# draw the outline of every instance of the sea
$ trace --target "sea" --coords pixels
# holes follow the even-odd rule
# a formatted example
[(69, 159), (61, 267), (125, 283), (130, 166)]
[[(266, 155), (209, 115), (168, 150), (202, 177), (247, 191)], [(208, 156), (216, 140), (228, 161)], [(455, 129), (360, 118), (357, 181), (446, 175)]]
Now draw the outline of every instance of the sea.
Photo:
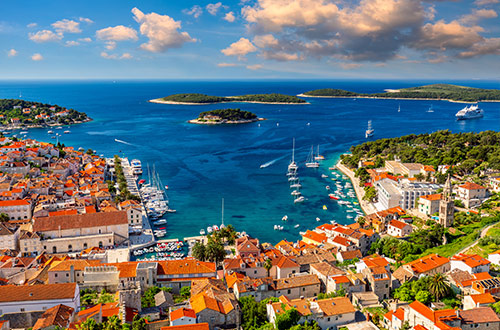
[[(200, 105), (169, 105), (149, 103), (148, 100), (176, 93), (202, 93), (221, 96), (262, 93), (280, 93), (292, 95), (319, 88), (337, 88), (360, 92), (375, 92), (440, 82), (485, 88), (500, 88), (500, 81), (353, 80), (269, 81), (99, 81), (0, 81), (0, 98), (15, 98), (56, 104), (87, 113), (94, 121), (69, 127), (71, 133), (60, 136), (60, 142), (68, 146), (89, 148), (106, 157), (115, 155), (141, 160), (146, 181), (148, 166), (158, 172), (164, 184), (169, 186), (167, 192), (171, 207), (178, 212), (166, 214), (168, 239), (196, 236), (210, 225), (231, 224), (239, 231), (244, 231), (264, 242), (276, 243), (282, 239), (295, 240), (300, 238), (300, 232), (333, 220), (342, 224), (352, 223), (355, 213), (347, 212), (348, 208), (329, 199), (326, 186), (336, 187), (330, 168), (351, 146), (366, 142), (365, 133), (369, 119), (375, 131), (374, 139), (433, 132), (447, 129), (453, 132), (475, 132), (500, 129), (500, 103), (480, 103), (485, 112), (484, 118), (465, 121), (455, 121), (455, 113), (465, 105), (443, 101), (322, 98), (308, 98), (306, 105), (280, 105), (239, 103)], [(250, 111), (268, 120), (248, 124), (204, 126), (186, 123), (203, 111), (230, 107)], [(301, 203), (294, 203), (286, 173), (292, 154), (292, 140), (296, 141), (295, 159), (299, 165), (299, 176), (305, 201)], [(316, 170), (303, 166), (311, 149), (318, 152), (326, 158)], [(28, 137), (47, 142), (55, 142), (45, 128), (28, 129)], [(274, 225), (283, 225), (283, 230), (274, 230)], [(345, 186), (346, 181), (340, 176), (339, 183)], [(222, 219), (221, 200), (225, 205)], [(281, 221), (284, 215), (288, 216), (288, 222)]]

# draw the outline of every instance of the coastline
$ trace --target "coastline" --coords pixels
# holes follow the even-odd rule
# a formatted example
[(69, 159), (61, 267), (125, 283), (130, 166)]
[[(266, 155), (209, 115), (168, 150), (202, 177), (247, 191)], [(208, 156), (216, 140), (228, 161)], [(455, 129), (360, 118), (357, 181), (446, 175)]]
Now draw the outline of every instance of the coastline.
[[(299, 97), (320, 98), (339, 98), (350, 99), (348, 98), (354, 99), (358, 98), (369, 99), (376, 99), (399, 100), (420, 100), (443, 101), (447, 101), (453, 103), (461, 103), (468, 104), (482, 102), (500, 103), (500, 100), (482, 100), (474, 102), (470, 101), (460, 101), (449, 99), (426, 98), (412, 98), (390, 97), (383, 97), (361, 96), (319, 96), (307, 95), (302, 93), (295, 95)], [(396, 94), (396, 92), (393, 93)]]
[(206, 125), (221, 125), (228, 124), (232, 125), (239, 124), (244, 124), (267, 120), (265, 119), (267, 118), (258, 118), (256, 119), (250, 120), (230, 121), (214, 122), (216, 121), (200, 121), (197, 119), (188, 120), (187, 122), (191, 124)]
[(1, 130), (11, 130), (35, 128), (45, 128), (49, 127), (66, 126), (76, 125), (93, 121), (93, 119), (89, 117), (88, 118), (82, 121), (76, 121), (68, 124), (54, 123), (39, 125), (26, 125), (20, 126), (22, 125), (16, 125), (2, 126)]
[(153, 99), (148, 101), (148, 102), (153, 103), (163, 104), (182, 105), (205, 105), (212, 104), (233, 103), (245, 103), (264, 104), (285, 105), (300, 105), (311, 104), (308, 102), (301, 103), (289, 102), (269, 102), (249, 101), (239, 100), (231, 101), (215, 102), (195, 103), (185, 102), (167, 101), (161, 99), (161, 98), (159, 99)]
[(359, 180), (354, 176), (354, 172), (342, 164), (340, 158), (336, 165), (336, 168), (345, 175), (348, 176), (355, 191), (359, 204), (365, 215), (371, 214), (377, 212), (376, 208), (370, 203), (364, 200), (363, 199), (365, 193), (363, 188), (359, 186)]

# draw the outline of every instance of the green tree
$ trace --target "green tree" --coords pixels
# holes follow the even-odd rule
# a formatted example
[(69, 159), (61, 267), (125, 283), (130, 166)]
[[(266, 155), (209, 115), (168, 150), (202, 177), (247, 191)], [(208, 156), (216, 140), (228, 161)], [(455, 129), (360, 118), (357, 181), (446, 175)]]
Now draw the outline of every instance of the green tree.
[(267, 273), (268, 278), (270, 275), (270, 271), (272, 267), (272, 262), (270, 258), (267, 258), (264, 262), (263, 267), (266, 269)]
[(152, 307), (154, 307), (156, 303), (154, 298), (157, 293), (161, 291), (160, 287), (154, 286), (152, 287), (151, 287), (146, 290), (141, 298), (141, 304), (143, 308)]
[(293, 308), (291, 309), (290, 309), (285, 312), (278, 315), (275, 320), (275, 326), (277, 330), (287, 330), (296, 325), (297, 325), (299, 320), (300, 320), (301, 316), (298, 311), (294, 308)]
[(94, 319), (90, 318), (89, 318), (83, 322), (79, 325), (77, 325), (77, 329), (80, 330), (100, 330), (100, 326)]
[(317, 323), (317, 322), (313, 320), (310, 322), (307, 321), (303, 323), (305, 324), (298, 324), (296, 325), (291, 327), (290, 330), (321, 330), (321, 328)]
[(141, 318), (139, 315), (135, 315), (137, 316), (134, 316), (132, 324), (132, 330), (147, 330), (147, 326), (146, 323), (145, 318)]
[(442, 273), (437, 273), (431, 277), (429, 285), (429, 290), (436, 300), (438, 300), (444, 297), (449, 294), (450, 288), (448, 284), (446, 282), (445, 278)]
[(102, 303), (102, 304), (114, 302), (115, 299), (114, 299), (113, 295), (104, 291), (102, 291), (97, 300), (97, 303)]
[(428, 304), (431, 300), (431, 294), (427, 291), (420, 291), (415, 295), (415, 299), (424, 304)]
[(209, 239), (209, 241), (207, 245), (206, 246), (206, 257), (209, 261), (214, 262), (218, 264), (223, 261), (226, 255), (226, 254), (223, 243), (218, 240), (214, 239)]
[(107, 319), (107, 321), (102, 324), (102, 329), (105, 330), (122, 330), (122, 324), (121, 320), (118, 316), (114, 315), (113, 315)]
[(8, 222), (10, 219), (9, 215), (5, 213), (0, 213), (0, 222)]
[(206, 246), (201, 242), (196, 242), (192, 249), (192, 256), (198, 260), (203, 261), (204, 261), (207, 259), (206, 250)]
[(180, 294), (183, 298), (188, 299), (190, 297), (191, 293), (191, 287), (189, 286), (184, 286), (186, 287), (182, 287), (180, 291)]

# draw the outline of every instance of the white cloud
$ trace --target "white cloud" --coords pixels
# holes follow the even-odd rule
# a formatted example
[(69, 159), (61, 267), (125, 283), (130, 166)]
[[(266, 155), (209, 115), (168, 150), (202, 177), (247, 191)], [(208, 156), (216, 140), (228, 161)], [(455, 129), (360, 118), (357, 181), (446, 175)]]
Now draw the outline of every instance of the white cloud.
[(246, 68), (250, 70), (259, 70), (263, 68), (263, 65), (259, 64), (256, 64), (252, 65), (247, 65)]
[(221, 2), (219, 2), (212, 4), (208, 4), (206, 7), (207, 10), (210, 14), (215, 16), (221, 7), (226, 8), (227, 8), (227, 6), (223, 6)]
[(191, 15), (195, 18), (197, 18), (202, 15), (203, 11), (203, 9), (198, 5), (194, 5), (190, 10), (186, 9), (183, 10), (183, 13), (190, 15)]
[(122, 41), (131, 40), (135, 41), (138, 40), (137, 30), (121, 25), (117, 25), (119, 26), (105, 28), (100, 30), (96, 31), (96, 37), (101, 40), (112, 41)]
[(266, 34), (264, 35), (259, 35), (253, 38), (253, 43), (258, 47), (263, 48), (267, 47), (276, 46), (280, 43), (278, 41), (272, 34)]
[(350, 70), (358, 68), (362, 66), (362, 64), (356, 63), (341, 63), (340, 65), (343, 69), (348, 70)]
[(498, 15), (495, 10), (489, 9), (474, 9), (470, 14), (466, 15), (465, 15), (459, 19), (459, 22), (466, 25), (473, 25), (478, 23), (482, 20), (485, 19), (489, 19), (498, 17)]
[(80, 28), (80, 23), (72, 20), (64, 19), (51, 24), (58, 34), (69, 33), (78, 33), (82, 32)]
[(31, 58), (34, 61), (39, 61), (43, 60), (43, 56), (39, 53), (36, 53), (32, 55)]
[(42, 30), (35, 33), (29, 33), (29, 39), (35, 42), (40, 43), (56, 41), (60, 40), (62, 37), (62, 35), (57, 34), (52, 31), (48, 30)]
[(473, 3), (476, 4), (478, 6), (482, 6), (494, 4), (500, 3), (500, 0), (477, 0)]
[(65, 45), (69, 47), (76, 46), (80, 45), (81, 44), (77, 41), (66, 41)]
[(84, 22), (88, 24), (90, 24), (94, 23), (91, 19), (82, 17), (80, 17), (79, 20), (80, 22)]
[(86, 38), (81, 38), (77, 40), (80, 42), (90, 42), (93, 40), (89, 37), (84, 37)]
[(106, 41), (106, 45), (105, 48), (109, 50), (114, 50), (116, 48), (117, 44), (115, 41), (108, 41), (107, 43)]
[(10, 49), (7, 54), (9, 58), (10, 57), (14, 57), (18, 55), (18, 51), (17, 51), (14, 49)]
[(149, 42), (141, 44), (141, 48), (147, 51), (158, 53), (166, 51), (171, 48), (178, 48), (187, 42), (194, 42), (197, 40), (193, 38), (187, 33), (179, 31), (181, 28), (181, 21), (176, 21), (167, 15), (160, 15), (154, 12), (147, 14), (145, 14), (137, 8), (133, 8), (132, 11), (134, 18), (140, 25), (140, 33), (149, 38)]
[(220, 67), (235, 67), (239, 65), (235, 63), (226, 63), (222, 62), (224, 63), (218, 63), (217, 66)]
[(229, 22), (233, 22), (235, 21), (235, 17), (233, 12), (231, 11), (227, 13), (226, 13), (223, 19)]
[(129, 53), (124, 53), (120, 56), (119, 56), (116, 54), (110, 54), (106, 52), (101, 52), (100, 56), (106, 59), (111, 59), (115, 60), (124, 59), (131, 59), (134, 57)]
[(222, 50), (221, 51), (224, 55), (229, 56), (238, 56), (241, 60), (241, 58), (249, 53), (254, 52), (258, 50), (248, 39), (242, 37), (236, 42), (232, 43), (229, 47)]
[(37, 27), (38, 24), (34, 22), (32, 23), (27, 24), (27, 26), (28, 28), (32, 28)]

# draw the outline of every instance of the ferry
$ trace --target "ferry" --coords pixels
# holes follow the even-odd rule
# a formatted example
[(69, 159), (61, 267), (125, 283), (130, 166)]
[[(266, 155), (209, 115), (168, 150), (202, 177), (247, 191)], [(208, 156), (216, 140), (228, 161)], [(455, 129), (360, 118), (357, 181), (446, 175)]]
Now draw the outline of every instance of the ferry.
[(134, 175), (138, 175), (142, 174), (142, 166), (141, 161), (137, 159), (133, 159), (131, 162), (132, 171)]
[(457, 112), (456, 115), (457, 120), (459, 120), (474, 119), (483, 117), (484, 111), (480, 109), (478, 105), (470, 105)]

